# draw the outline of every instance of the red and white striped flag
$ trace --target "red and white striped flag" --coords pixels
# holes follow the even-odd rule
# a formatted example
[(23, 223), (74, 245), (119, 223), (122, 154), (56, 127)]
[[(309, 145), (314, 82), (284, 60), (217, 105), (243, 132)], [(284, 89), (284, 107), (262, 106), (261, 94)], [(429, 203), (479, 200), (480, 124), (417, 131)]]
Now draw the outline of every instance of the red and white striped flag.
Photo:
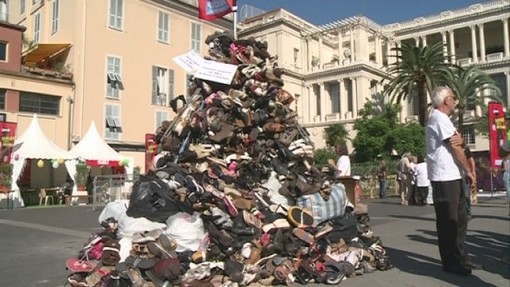
[(199, 18), (206, 20), (214, 20), (232, 12), (233, 12), (233, 8), (235, 0), (199, 0)]

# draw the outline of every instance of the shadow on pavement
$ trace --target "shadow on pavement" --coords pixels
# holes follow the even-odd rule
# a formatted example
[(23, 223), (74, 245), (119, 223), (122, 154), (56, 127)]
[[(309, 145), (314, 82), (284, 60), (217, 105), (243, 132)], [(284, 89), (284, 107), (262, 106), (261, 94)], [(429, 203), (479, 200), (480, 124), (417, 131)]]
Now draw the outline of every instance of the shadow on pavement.
[(418, 216), (402, 215), (389, 215), (392, 217), (402, 219), (410, 219), (419, 220), (430, 221), (434, 221), (435, 223), (436, 219), (434, 218), (422, 217)]
[[(483, 265), (484, 271), (501, 275), (503, 278), (510, 279), (510, 265), (508, 261), (508, 257), (510, 248), (510, 240), (507, 235), (488, 231), (476, 230), (469, 230), (466, 239), (467, 248), (472, 262)], [(426, 230), (417, 230), (425, 235), (410, 235), (407, 237), (411, 240), (434, 245), (437, 245), (437, 235), (436, 231)], [(472, 286), (479, 286), (477, 285), (469, 285)]]
[(415, 253), (392, 248), (386, 247), (385, 248), (391, 259), (392, 264), (397, 268), (405, 272), (418, 275), (431, 277), (451, 284), (457, 286), (497, 286), (492, 284), (488, 283), (473, 275), (465, 277), (447, 273), (443, 271), (440, 261), (430, 257)]

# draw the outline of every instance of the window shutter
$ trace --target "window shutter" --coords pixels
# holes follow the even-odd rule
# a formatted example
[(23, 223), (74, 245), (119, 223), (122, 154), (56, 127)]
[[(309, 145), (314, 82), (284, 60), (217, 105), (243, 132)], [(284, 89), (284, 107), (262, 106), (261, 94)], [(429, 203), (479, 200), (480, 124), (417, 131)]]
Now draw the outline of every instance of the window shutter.
[(158, 67), (154, 66), (152, 66), (152, 104), (157, 104), (158, 88)]
[(171, 101), (174, 97), (174, 70), (170, 69), (168, 71), (168, 77), (169, 81), (168, 92), (169, 96), (168, 97), (168, 101)]

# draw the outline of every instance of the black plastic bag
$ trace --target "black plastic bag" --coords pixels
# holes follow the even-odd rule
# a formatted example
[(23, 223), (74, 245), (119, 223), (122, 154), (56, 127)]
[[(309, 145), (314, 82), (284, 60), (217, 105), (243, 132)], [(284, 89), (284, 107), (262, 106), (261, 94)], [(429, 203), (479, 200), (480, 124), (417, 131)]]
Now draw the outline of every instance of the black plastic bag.
[(139, 180), (134, 183), (133, 190), (130, 197), (130, 203), (126, 213), (129, 216), (137, 218), (144, 217), (152, 221), (163, 223), (165, 223), (169, 216), (171, 216), (179, 212), (186, 212), (192, 215), (193, 211), (191, 207), (173, 197), (167, 184), (157, 177), (148, 175), (144, 176), (142, 175)]

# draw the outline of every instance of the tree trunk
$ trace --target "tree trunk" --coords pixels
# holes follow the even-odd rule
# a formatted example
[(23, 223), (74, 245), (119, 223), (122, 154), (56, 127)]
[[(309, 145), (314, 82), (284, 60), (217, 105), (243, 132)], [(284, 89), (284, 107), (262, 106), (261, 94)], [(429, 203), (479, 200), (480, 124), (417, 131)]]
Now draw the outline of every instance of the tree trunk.
[(422, 127), (425, 127), (427, 120), (428, 116), (427, 109), (427, 86), (425, 82), (418, 82), (417, 85), (418, 90), (419, 108), (419, 122)]
[(463, 119), (464, 113), (464, 109), (459, 109), (458, 114), (458, 125), (457, 129), (460, 134), (462, 134), (463, 128), (462, 130), (463, 124)]

